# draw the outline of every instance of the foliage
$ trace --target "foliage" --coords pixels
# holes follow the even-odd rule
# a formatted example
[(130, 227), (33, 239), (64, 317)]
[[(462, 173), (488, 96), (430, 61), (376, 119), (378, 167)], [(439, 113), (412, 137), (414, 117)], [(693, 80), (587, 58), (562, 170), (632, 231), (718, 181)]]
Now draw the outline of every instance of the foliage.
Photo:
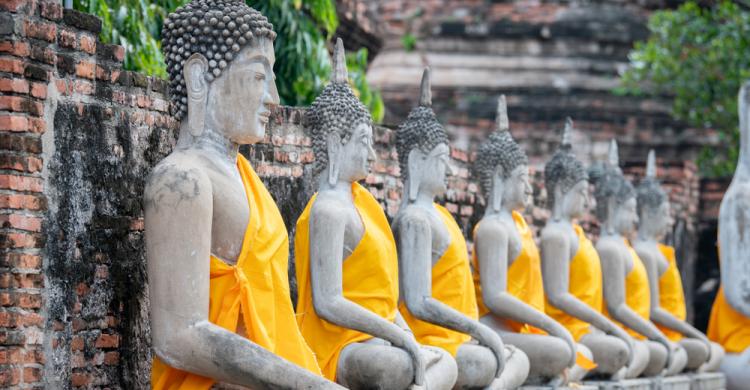
[[(331, 65), (328, 48), (339, 23), (334, 0), (247, 0), (248, 4), (268, 17), (278, 35), (274, 44), (276, 57), (275, 69), (277, 85), (282, 103), (288, 105), (309, 105), (327, 83), (331, 72)], [(162, 25), (168, 14), (188, 1), (179, 0), (74, 0), (74, 9), (96, 15), (102, 19), (101, 41), (122, 45), (126, 50), (124, 69), (139, 71), (154, 76), (167, 77), (160, 42)], [(384, 111), (382, 98), (366, 83), (367, 49), (361, 49), (348, 60), (350, 78), (353, 86), (378, 123), (382, 119)]]
[(712, 149), (706, 148), (700, 155), (699, 164), (704, 174), (711, 176), (731, 175), (735, 168), (738, 155), (738, 136), (737, 94), (743, 81), (750, 77), (750, 11), (729, 1), (723, 0), (706, 9), (693, 1), (686, 2), (677, 9), (655, 12), (649, 20), (650, 37), (647, 41), (637, 43), (630, 55), (630, 67), (622, 76), (623, 87), (620, 91), (627, 93), (665, 95), (673, 97), (672, 113), (674, 117), (696, 127), (716, 129), (720, 137), (721, 147)]
[(401, 37), (401, 41), (403, 48), (404, 46), (405, 51), (410, 52), (414, 50), (416, 46), (417, 40), (417, 39), (414, 35), (410, 33), (407, 33)]

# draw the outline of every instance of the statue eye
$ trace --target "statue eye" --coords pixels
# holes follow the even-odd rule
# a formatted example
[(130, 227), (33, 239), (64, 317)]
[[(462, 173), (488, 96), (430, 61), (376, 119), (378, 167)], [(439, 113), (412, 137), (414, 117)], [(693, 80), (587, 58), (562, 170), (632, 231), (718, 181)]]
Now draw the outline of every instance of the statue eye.
[(260, 72), (256, 72), (255, 75), (255, 79), (259, 81), (262, 81), (266, 79), (266, 78), (265, 74)]

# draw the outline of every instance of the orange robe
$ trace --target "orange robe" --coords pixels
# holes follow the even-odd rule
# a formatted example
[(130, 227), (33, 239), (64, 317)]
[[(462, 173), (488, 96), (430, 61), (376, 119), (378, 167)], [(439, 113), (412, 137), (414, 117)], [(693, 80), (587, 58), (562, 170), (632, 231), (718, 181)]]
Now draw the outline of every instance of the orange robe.
[[(521, 238), (522, 247), (520, 253), (507, 270), (507, 292), (522, 301), (542, 312), (546, 311), (539, 251), (533, 238), (533, 233), (520, 213), (513, 211), (512, 216)], [(474, 281), (480, 317), (490, 312), (484, 304), (482, 296), (478, 260), (475, 252), (473, 257), (474, 273)], [(547, 334), (542, 330), (526, 324), (522, 324), (511, 320), (505, 320), (506, 324), (513, 332), (524, 333)]]
[[(682, 321), (686, 321), (686, 307), (683, 287), (680, 272), (677, 266), (675, 255), (675, 249), (668, 245), (658, 244), (659, 249), (662, 254), (668, 261), (668, 266), (664, 273), (659, 277), (659, 307), (663, 309)], [(683, 335), (676, 331), (657, 324), (657, 327), (671, 340), (676, 342), (682, 339)]]
[[(432, 297), (437, 300), (453, 308), (474, 320), (478, 320), (478, 310), (465, 239), (459, 227), (450, 213), (440, 205), (434, 205), (449, 233), (451, 241), (448, 247), (441, 257), (432, 267)], [(414, 334), (419, 343), (442, 348), (451, 353), (454, 357), (460, 345), (470, 340), (472, 336), (419, 320), (410, 314), (405, 304), (401, 302), (399, 306), (400, 312)]]
[[(647, 272), (645, 266), (640, 258), (627, 240), (625, 240), (625, 244), (632, 259), (633, 265), (625, 280), (625, 302), (628, 307), (645, 320), (650, 321), (650, 291)], [(605, 314), (624, 329), (633, 337), (639, 340), (645, 340), (646, 337), (615, 320), (610, 316), (605, 307)]]
[[(570, 262), (569, 267), (569, 293), (598, 312), (603, 312), (603, 280), (600, 259), (592, 243), (586, 236), (581, 226), (575, 224), (573, 227), (578, 237), (578, 250)], [(547, 301), (545, 308), (547, 314), (567, 328), (577, 342), (590, 331), (590, 324), (579, 319), (553, 306)]]
[[(399, 295), (397, 252), (395, 242), (387, 219), (379, 203), (364, 187), (357, 183), (352, 183), (353, 201), (364, 226), (364, 234), (351, 255), (343, 261), (342, 276), (343, 295), (347, 299), (391, 322), (395, 321)], [(343, 348), (350, 344), (371, 339), (371, 335), (333, 324), (319, 317), (315, 311), (312, 298), (309, 249), (310, 245), (309, 232), (310, 214), (316, 195), (309, 202), (297, 222), (295, 241), (296, 267), (299, 301), (297, 307), (297, 322), (304, 337), (314, 352), (325, 377), (331, 380), (335, 380), (339, 356)]]
[[(236, 332), (241, 314), (245, 330), (245, 337), (273, 353), (314, 373), (321, 374), (311, 349), (307, 345), (295, 323), (288, 282), (288, 234), (281, 216), (273, 199), (246, 159), (238, 154), (237, 165), (245, 188), (250, 210), (250, 218), (236, 265), (230, 265), (215, 256), (210, 257), (209, 321), (232, 332)], [(155, 357), (152, 368), (152, 389), (187, 390), (210, 389), (215, 380), (175, 369)]]

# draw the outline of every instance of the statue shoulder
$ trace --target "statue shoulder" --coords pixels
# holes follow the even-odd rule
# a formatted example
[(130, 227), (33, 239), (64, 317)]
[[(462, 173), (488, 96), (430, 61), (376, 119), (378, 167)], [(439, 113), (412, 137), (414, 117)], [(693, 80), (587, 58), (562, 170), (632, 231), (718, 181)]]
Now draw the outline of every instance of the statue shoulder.
[(600, 237), (596, 245), (596, 249), (602, 261), (612, 260), (616, 260), (618, 257), (622, 248), (616, 239), (612, 237)]
[(348, 211), (352, 209), (355, 206), (345, 207), (348, 205), (343, 204), (344, 201), (330, 193), (326, 192), (320, 192), (316, 197), (310, 211), (310, 220), (336, 221), (339, 223), (342, 221), (347, 221)]
[(166, 205), (177, 206), (181, 204), (211, 196), (211, 182), (208, 174), (196, 159), (184, 153), (173, 153), (157, 164), (147, 178), (144, 193), (145, 209)]
[(412, 205), (408, 205), (400, 210), (394, 222), (394, 230), (399, 231), (407, 229), (411, 230), (416, 229), (421, 230), (430, 229), (430, 222), (429, 211), (423, 208)]
[(540, 234), (540, 239), (543, 241), (549, 240), (554, 241), (559, 241), (560, 243), (564, 243), (566, 239), (569, 228), (562, 223), (553, 221), (549, 221), (541, 231)]
[(479, 223), (475, 233), (477, 242), (478, 241), (485, 237), (497, 239), (501, 238), (506, 240), (509, 235), (510, 226), (499, 218), (483, 218)]

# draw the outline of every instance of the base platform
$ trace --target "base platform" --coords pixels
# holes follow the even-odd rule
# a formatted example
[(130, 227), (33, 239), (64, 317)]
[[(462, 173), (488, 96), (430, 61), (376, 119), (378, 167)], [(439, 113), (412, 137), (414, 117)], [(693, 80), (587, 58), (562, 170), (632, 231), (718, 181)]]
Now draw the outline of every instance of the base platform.
[(554, 386), (523, 386), (518, 389), (520, 390), (599, 390), (599, 388), (595, 386), (591, 386), (582, 384), (568, 384), (570, 385), (559, 387), (561, 386), (552, 387)]
[(637, 379), (628, 379), (616, 381), (584, 381), (584, 385), (592, 386), (599, 390), (654, 390), (652, 379), (635, 378)]
[(724, 390), (726, 387), (726, 379), (723, 373), (706, 373), (688, 374), (692, 381), (690, 390)]

